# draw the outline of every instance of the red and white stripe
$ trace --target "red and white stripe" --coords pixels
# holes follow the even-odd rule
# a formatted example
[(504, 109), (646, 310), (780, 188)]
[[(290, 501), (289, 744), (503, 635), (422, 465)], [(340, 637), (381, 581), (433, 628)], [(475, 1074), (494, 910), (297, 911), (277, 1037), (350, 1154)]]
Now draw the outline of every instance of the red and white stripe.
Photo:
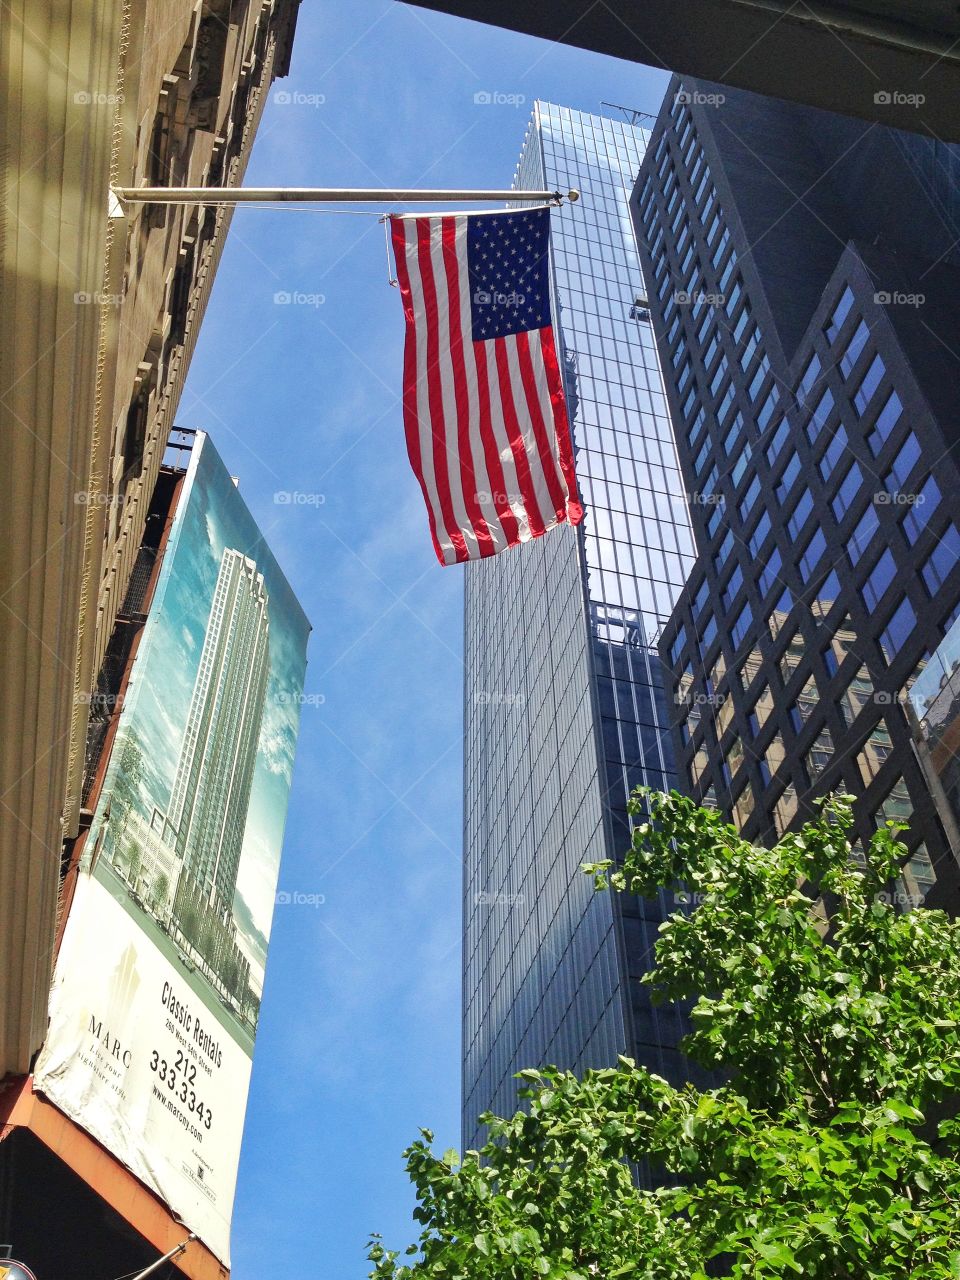
[(538, 536), (562, 522), (579, 523), (584, 514), (577, 495), (570, 430), (552, 326), (474, 343), (472, 335), (466, 216), (392, 217), (392, 237), (406, 321), (403, 384), (403, 411), (408, 454), (424, 495), (435, 549), (442, 565), (486, 557)]

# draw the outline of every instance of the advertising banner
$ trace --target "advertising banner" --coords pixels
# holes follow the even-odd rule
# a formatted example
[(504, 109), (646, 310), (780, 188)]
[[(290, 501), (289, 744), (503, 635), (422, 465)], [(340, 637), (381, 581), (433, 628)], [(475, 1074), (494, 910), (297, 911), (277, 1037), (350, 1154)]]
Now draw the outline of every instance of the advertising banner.
[(308, 622), (210, 440), (200, 433), (195, 446), (122, 709), (117, 737), (88, 837), (52, 988), (49, 1033), (35, 1070), (35, 1087), (105, 1146), (167, 1205), (228, 1266), (229, 1228), (303, 688)]

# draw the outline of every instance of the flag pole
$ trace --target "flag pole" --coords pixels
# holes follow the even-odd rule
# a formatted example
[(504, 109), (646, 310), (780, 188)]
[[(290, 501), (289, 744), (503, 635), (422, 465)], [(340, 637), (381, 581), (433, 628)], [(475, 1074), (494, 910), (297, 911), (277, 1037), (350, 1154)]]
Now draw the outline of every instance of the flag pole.
[(579, 199), (579, 191), (572, 189), (566, 193), (556, 190), (477, 190), (369, 189), (222, 187), (201, 187), (179, 188), (141, 187), (117, 187), (111, 192), (120, 203), (185, 204), (204, 204), (350, 202), (399, 203), (415, 202), (514, 201), (549, 201), (560, 205), (566, 199), (573, 202)]

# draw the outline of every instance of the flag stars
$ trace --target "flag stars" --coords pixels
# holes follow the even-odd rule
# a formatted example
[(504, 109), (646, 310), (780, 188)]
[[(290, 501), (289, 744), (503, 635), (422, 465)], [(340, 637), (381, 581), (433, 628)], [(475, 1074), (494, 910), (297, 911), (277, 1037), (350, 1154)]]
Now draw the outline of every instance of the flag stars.
[(493, 218), (489, 215), (467, 215), (467, 261), (470, 283), (473, 338), (480, 341), (548, 326), (550, 321), (546, 248), (549, 232), (549, 222), (542, 209)]

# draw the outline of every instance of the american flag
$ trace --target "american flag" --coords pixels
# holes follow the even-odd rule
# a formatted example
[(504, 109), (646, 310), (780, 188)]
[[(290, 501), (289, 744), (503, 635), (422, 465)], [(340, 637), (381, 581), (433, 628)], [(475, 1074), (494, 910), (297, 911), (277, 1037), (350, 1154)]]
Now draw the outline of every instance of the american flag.
[(403, 411), (408, 454), (424, 494), (435, 551), (443, 565), (489, 556), (540, 535), (563, 521), (578, 525), (584, 515), (577, 494), (570, 429), (551, 320), (548, 276), (549, 208), (490, 213), (391, 217), (392, 238), (406, 321), (403, 384)]

